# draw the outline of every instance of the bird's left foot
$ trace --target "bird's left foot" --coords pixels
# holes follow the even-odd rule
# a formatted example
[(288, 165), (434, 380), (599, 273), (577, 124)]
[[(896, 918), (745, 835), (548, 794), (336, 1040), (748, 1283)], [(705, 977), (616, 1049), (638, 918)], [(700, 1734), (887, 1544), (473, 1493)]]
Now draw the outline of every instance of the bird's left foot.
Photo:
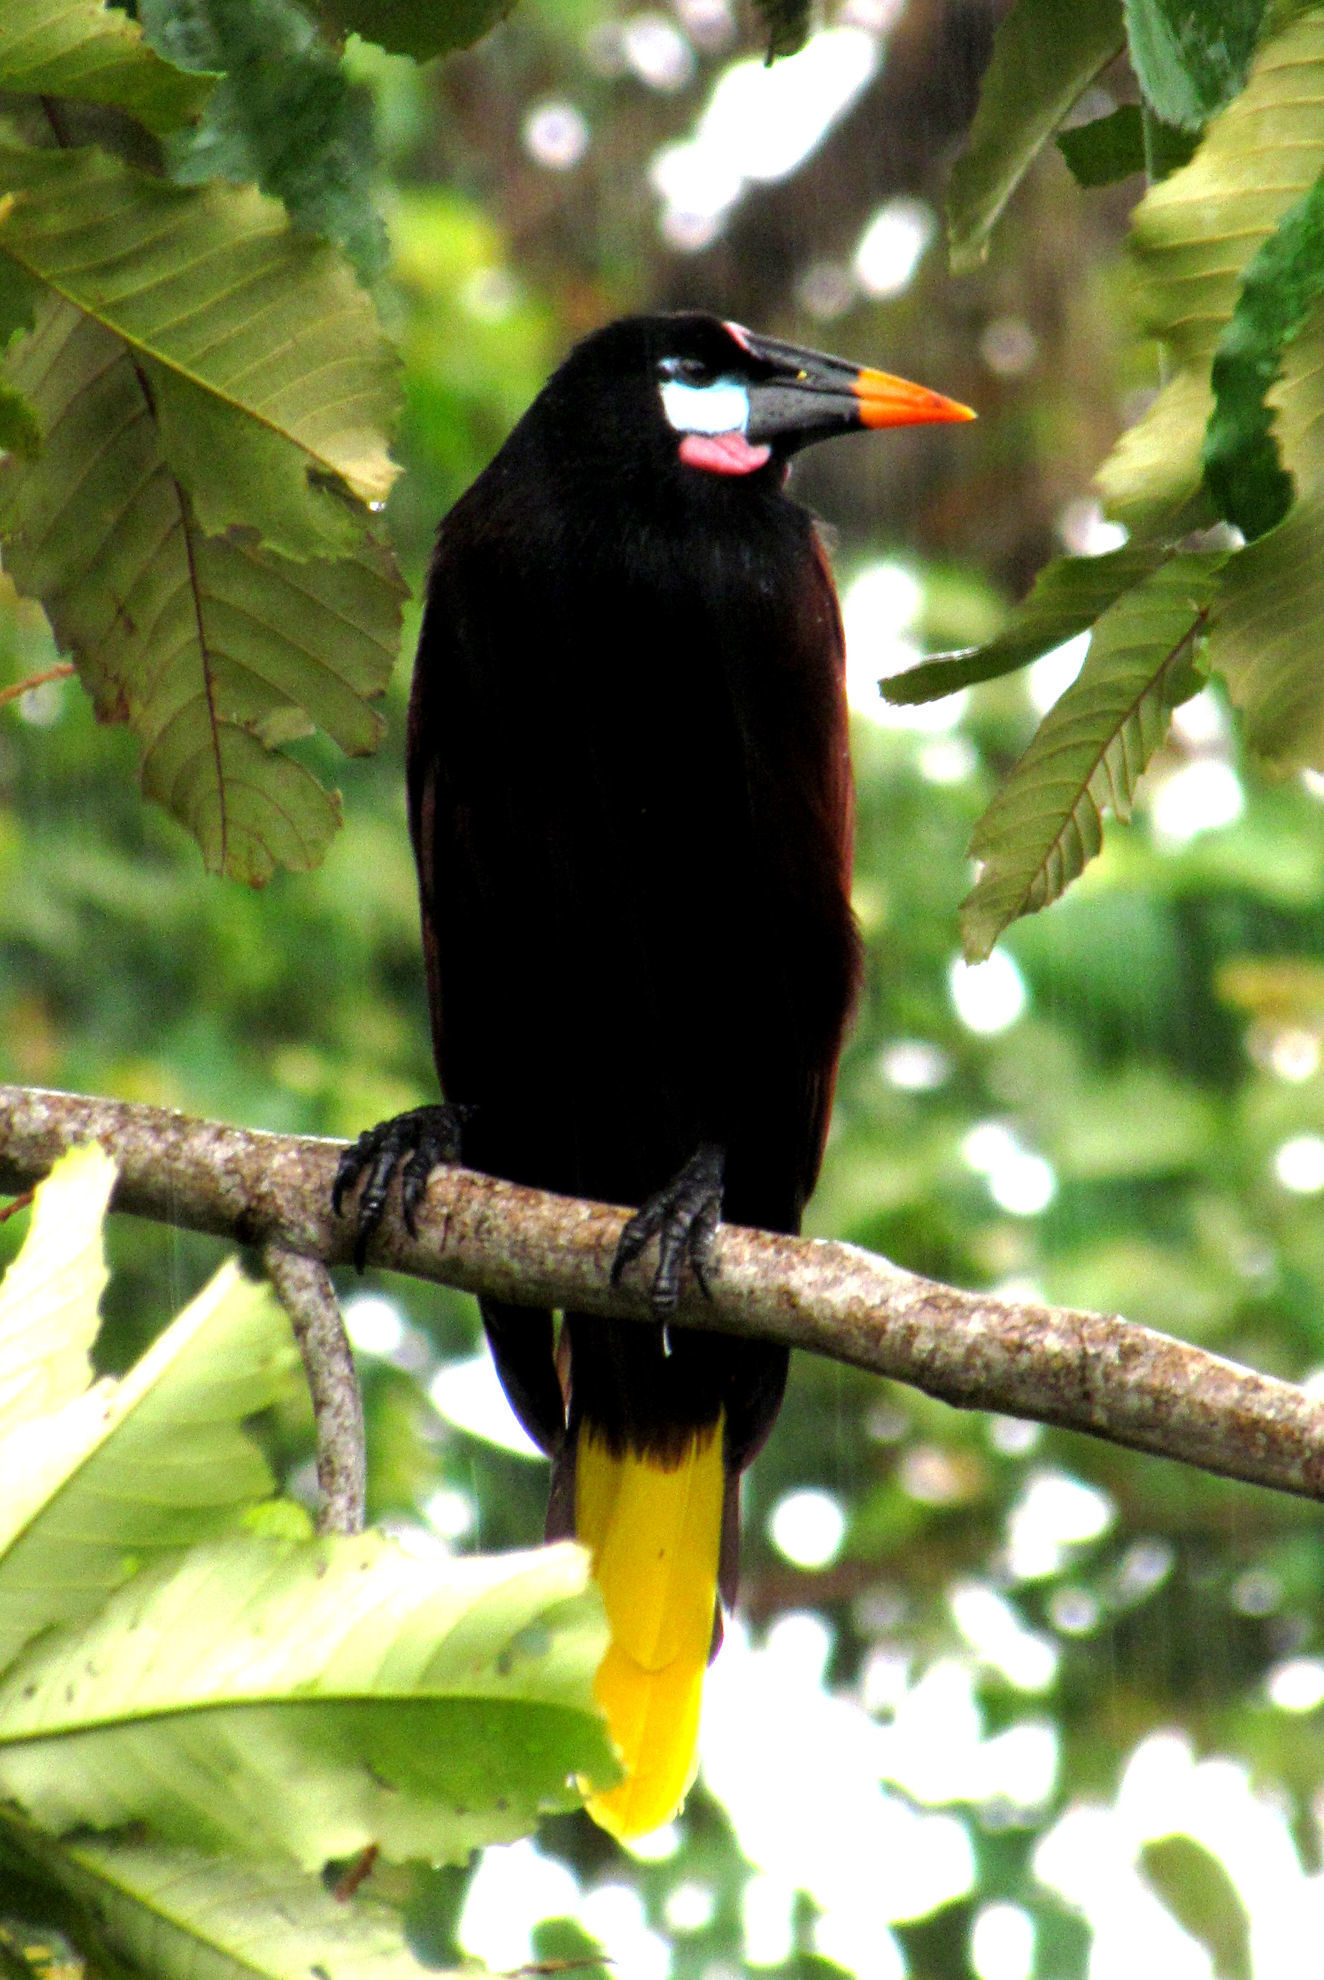
[(367, 1130), (340, 1157), (332, 1191), (332, 1205), (335, 1215), (342, 1215), (344, 1198), (366, 1174), (357, 1209), (354, 1254), (356, 1268), (363, 1272), (367, 1246), (381, 1219), (395, 1171), (401, 1170), (401, 1209), (409, 1235), (416, 1236), (416, 1210), (424, 1195), (431, 1171), (439, 1165), (460, 1160), (462, 1127), (472, 1108), (446, 1103), (414, 1109)]
[(715, 1234), (721, 1215), (724, 1177), (724, 1150), (716, 1144), (703, 1144), (664, 1188), (648, 1199), (628, 1221), (619, 1240), (610, 1276), (614, 1286), (652, 1238), (658, 1237), (658, 1261), (649, 1291), (650, 1303), (658, 1319), (669, 1317), (678, 1304), (682, 1266), (687, 1257), (704, 1296), (711, 1296), (708, 1277)]

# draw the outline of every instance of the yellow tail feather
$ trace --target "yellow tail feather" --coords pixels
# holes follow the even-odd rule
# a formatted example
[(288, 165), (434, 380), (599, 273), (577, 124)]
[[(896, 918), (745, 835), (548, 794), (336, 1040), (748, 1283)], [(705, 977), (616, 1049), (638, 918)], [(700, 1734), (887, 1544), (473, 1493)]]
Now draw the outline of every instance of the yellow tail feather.
[(576, 1458), (576, 1526), (581, 1541), (590, 1548), (611, 1631), (611, 1643), (594, 1687), (627, 1774), (620, 1786), (589, 1798), (588, 1811), (599, 1824), (621, 1839), (644, 1834), (672, 1819), (694, 1777), (701, 1696), (714, 1619), (723, 1503), (722, 1424), (701, 1433), (678, 1464), (666, 1469), (656, 1457), (630, 1452), (615, 1457), (604, 1440), (587, 1428), (581, 1433)]

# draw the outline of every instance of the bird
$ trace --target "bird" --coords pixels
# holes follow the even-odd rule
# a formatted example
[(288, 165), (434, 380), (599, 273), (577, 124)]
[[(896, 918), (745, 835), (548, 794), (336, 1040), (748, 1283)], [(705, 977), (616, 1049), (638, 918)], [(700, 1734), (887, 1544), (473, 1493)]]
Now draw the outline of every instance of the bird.
[(656, 1244), (647, 1286), (653, 1324), (550, 1312), (483, 1298), (481, 1318), (513, 1411), (552, 1463), (547, 1537), (575, 1534), (589, 1549), (611, 1636), (595, 1685), (625, 1775), (586, 1801), (594, 1820), (622, 1840), (671, 1820), (693, 1781), (703, 1677), (736, 1592), (740, 1476), (771, 1431), (788, 1377), (784, 1346), (673, 1323), (686, 1270), (708, 1291), (719, 1219), (794, 1234), (820, 1167), (840, 1052), (861, 980), (861, 944), (851, 905), (853, 801), (841, 612), (816, 520), (785, 488), (791, 457), (808, 444), (853, 431), (974, 418), (968, 407), (889, 374), (769, 338), (703, 312), (628, 316), (587, 335), (557, 369), (491, 461), (441, 522), (430, 568), (408, 717), (407, 783), (434, 1050), (444, 1101), (370, 1128), (343, 1156), (332, 1195), (337, 1215), (358, 1184), (356, 1251), (360, 1265), (397, 1170), (409, 1227), (436, 1163), (456, 1160), (517, 1183), (631, 1207), (611, 1273), (619, 1281)]

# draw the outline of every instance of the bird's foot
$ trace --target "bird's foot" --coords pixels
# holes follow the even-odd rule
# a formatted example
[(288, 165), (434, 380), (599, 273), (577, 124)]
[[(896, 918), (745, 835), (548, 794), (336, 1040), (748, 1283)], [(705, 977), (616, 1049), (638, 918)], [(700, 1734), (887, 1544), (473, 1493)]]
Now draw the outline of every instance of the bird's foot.
[(626, 1268), (640, 1255), (654, 1235), (658, 1238), (658, 1260), (649, 1291), (650, 1303), (657, 1318), (666, 1319), (678, 1305), (682, 1265), (687, 1257), (701, 1290), (710, 1297), (708, 1277), (715, 1234), (721, 1215), (724, 1175), (724, 1150), (716, 1144), (703, 1144), (665, 1187), (647, 1200), (626, 1224), (620, 1237), (611, 1271), (612, 1284), (617, 1284)]
[(341, 1156), (332, 1188), (333, 1213), (342, 1216), (345, 1196), (366, 1176), (358, 1203), (355, 1224), (354, 1260), (359, 1272), (363, 1272), (367, 1246), (382, 1217), (392, 1180), (398, 1169), (401, 1173), (401, 1210), (409, 1235), (416, 1236), (416, 1214), (434, 1167), (459, 1160), (463, 1125), (473, 1110), (467, 1106), (443, 1103), (415, 1109), (383, 1122), (365, 1132)]

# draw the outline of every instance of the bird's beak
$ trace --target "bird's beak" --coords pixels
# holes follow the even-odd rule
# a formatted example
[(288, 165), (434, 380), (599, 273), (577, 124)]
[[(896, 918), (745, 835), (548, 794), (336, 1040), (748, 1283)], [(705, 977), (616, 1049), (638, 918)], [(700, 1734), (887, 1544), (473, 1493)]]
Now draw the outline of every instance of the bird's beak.
[(969, 421), (977, 416), (971, 409), (922, 386), (848, 361), (757, 336), (736, 325), (727, 326), (751, 357), (769, 367), (768, 375), (749, 384), (749, 419), (744, 435), (751, 444), (772, 443), (784, 455), (818, 440), (849, 431), (926, 423)]

